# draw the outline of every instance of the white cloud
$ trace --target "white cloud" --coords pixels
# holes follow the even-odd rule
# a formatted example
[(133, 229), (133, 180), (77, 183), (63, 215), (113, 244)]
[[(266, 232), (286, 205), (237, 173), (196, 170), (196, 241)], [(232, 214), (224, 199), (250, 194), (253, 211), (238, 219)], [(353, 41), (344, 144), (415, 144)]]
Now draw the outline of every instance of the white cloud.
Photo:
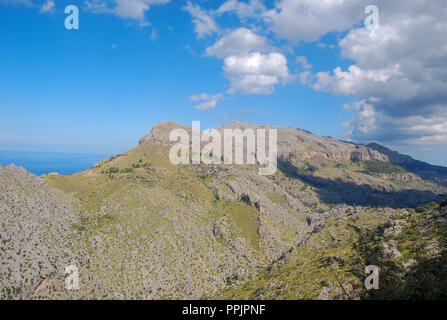
[(151, 25), (145, 21), (145, 14), (149, 9), (151, 5), (160, 4), (166, 4), (171, 0), (115, 0), (111, 1), (101, 0), (87, 0), (85, 4), (86, 9), (96, 13), (109, 13), (114, 14), (122, 18), (127, 19), (131, 19), (139, 21), (141, 26), (146, 26)]
[(55, 8), (55, 2), (52, 0), (38, 0), (40, 1), (32, 0), (0, 0), (0, 5), (23, 5), (29, 7), (38, 9), (40, 13), (46, 13), (53, 12)]
[(316, 74), (314, 78), (316, 80), (311, 85), (313, 89), (328, 92), (334, 94), (341, 94), (346, 95), (364, 93), (374, 94), (371, 90), (373, 85), (378, 90), (374, 90), (374, 92), (381, 90), (382, 94), (393, 95), (400, 94), (392, 90), (388, 90), (391, 81), (394, 81), (402, 75), (399, 64), (396, 64), (387, 68), (371, 69), (363, 69), (355, 65), (351, 65), (348, 69), (348, 71), (342, 71), (340, 67), (335, 68), (332, 74), (329, 72), (320, 72)]
[(268, 54), (263, 54), (258, 52), (254, 52), (246, 55), (231, 55), (224, 59), (224, 70), (231, 83), (231, 87), (228, 93), (234, 93), (239, 92), (247, 94), (268, 94), (272, 93), (275, 85), (282, 81), (288, 81), (291, 77), (287, 65), (287, 60), (284, 55), (276, 52)]
[(223, 69), (231, 84), (228, 93), (261, 94), (268, 94), (273, 92), (274, 86), (282, 81), (285, 82), (291, 78), (287, 65), (287, 59), (283, 54), (276, 52), (270, 52), (275, 49), (270, 47), (266, 37), (255, 34), (252, 30), (245, 28), (238, 28), (228, 33), (211, 46), (206, 49), (206, 55), (213, 56), (224, 59), (224, 64)]
[(84, 2), (85, 8), (85, 9), (94, 13), (111, 13), (111, 11), (104, 0), (88, 0)]
[(310, 83), (310, 81), (309, 79), (313, 78), (311, 71), (304, 71), (299, 74), (299, 80), (301, 84), (306, 85), (304, 84)]
[(304, 56), (297, 56), (296, 59), (297, 62), (301, 64), (302, 68), (307, 69), (311, 69), (312, 67), (312, 65), (308, 63), (308, 61), (306, 57)]
[(265, 7), (263, 3), (259, 0), (250, 0), (248, 3), (236, 0), (229, 0), (224, 3), (218, 8), (217, 13), (221, 14), (223, 13), (232, 12), (236, 14), (239, 18), (243, 18), (256, 16), (261, 14), (265, 11)]
[(289, 76), (286, 58), (282, 54), (274, 52), (269, 54), (264, 54), (256, 52), (245, 55), (232, 55), (226, 58), (225, 59), (224, 71), (231, 75), (260, 74), (269, 75), (286, 78)]
[(158, 38), (158, 32), (154, 29), (153, 28), (151, 34), (150, 38), (153, 42), (154, 41)]
[(332, 72), (327, 71), (314, 74), (304, 73), (300, 74), (300, 80), (317, 90), (339, 95), (351, 95), (359, 99), (348, 107), (354, 114), (353, 118), (345, 125), (350, 128), (350, 136), (359, 141), (389, 141), (393, 144), (447, 144), (447, 37), (447, 23), (445, 19), (447, 15), (447, 8), (443, 0), (432, 0), (428, 1), (416, 0), (412, 2), (398, 0), (394, 1), (378, 1), (377, 5), (381, 13), (379, 30), (369, 30), (363, 27), (350, 30), (339, 42), (342, 56), (355, 62), (345, 70), (340, 67), (335, 68)]
[(356, 101), (350, 104), (345, 104), (344, 109), (348, 111), (353, 111), (356, 115), (348, 121), (342, 125), (347, 128), (351, 128), (351, 131), (348, 136), (352, 136), (354, 130), (358, 131), (364, 135), (369, 135), (377, 130), (376, 121), (377, 114), (372, 103), (375, 99), (371, 99), (367, 100), (362, 100)]
[(203, 93), (195, 95), (189, 97), (190, 102), (191, 101), (195, 101), (206, 100), (210, 99), (210, 95), (206, 93)]
[(197, 105), (194, 108), (198, 110), (207, 111), (214, 109), (218, 102), (218, 100), (210, 100)]
[(288, 39), (293, 42), (304, 41), (316, 41), (323, 35), (332, 31), (340, 31), (349, 29), (353, 24), (357, 22), (364, 16), (363, 11), (365, 7), (364, 1), (360, 0), (323, 0), (319, 1), (311, 0), (279, 0), (276, 5), (275, 8), (264, 13), (265, 21), (271, 25), (271, 29), (278, 37)]
[(216, 24), (214, 20), (211, 16), (207, 14), (207, 12), (201, 9), (199, 5), (194, 5), (189, 0), (187, 4), (184, 8), (193, 18), (192, 22), (196, 25), (194, 29), (199, 39), (212, 34), (219, 31), (219, 29)]
[(116, 6), (112, 10), (112, 12), (119, 16), (123, 18), (130, 18), (141, 21), (144, 20), (144, 12), (149, 9), (149, 5), (145, 1), (139, 0), (116, 0)]
[(443, 145), (447, 144), (447, 104), (440, 105), (436, 106), (436, 111), (429, 114), (408, 115), (404, 113), (398, 116), (390, 114), (385, 111), (377, 111), (375, 105), (376, 100), (372, 99), (364, 99), (345, 105), (346, 109), (354, 112), (354, 116), (343, 125), (349, 129), (348, 137), (353, 138), (358, 141), (366, 141), (364, 142), (377, 141), (392, 145), (408, 145), (421, 147)]
[(204, 111), (208, 111), (214, 109), (218, 103), (220, 101), (224, 99), (223, 93), (219, 93), (211, 95), (206, 93), (202, 93), (200, 94), (194, 95), (189, 97), (190, 102), (191, 101), (205, 101), (193, 107), (196, 109)]
[(54, 11), (55, 7), (55, 4), (53, 0), (47, 0), (45, 3), (44, 2), (40, 8), (40, 12), (42, 13), (46, 13)]
[(246, 54), (255, 51), (263, 50), (268, 48), (267, 42), (267, 38), (256, 34), (249, 29), (245, 28), (239, 28), (232, 31), (228, 34), (224, 36), (213, 45), (206, 49), (206, 54), (211, 56), (215, 56), (220, 58), (224, 58), (230, 55), (235, 55)]

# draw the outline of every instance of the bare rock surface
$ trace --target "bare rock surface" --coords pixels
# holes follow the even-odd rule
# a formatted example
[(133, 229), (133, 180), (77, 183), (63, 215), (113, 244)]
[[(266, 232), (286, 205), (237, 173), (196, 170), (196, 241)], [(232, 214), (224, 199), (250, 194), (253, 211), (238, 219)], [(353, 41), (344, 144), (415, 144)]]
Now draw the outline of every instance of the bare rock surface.
[(7, 299), (31, 298), (40, 287), (58, 274), (63, 273), (66, 266), (77, 263), (77, 259), (70, 247), (70, 241), (77, 241), (72, 235), (71, 226), (77, 221), (79, 212), (79, 203), (60, 191), (50, 187), (42, 180), (20, 167), (10, 165), (6, 167), (0, 167), (0, 298)]

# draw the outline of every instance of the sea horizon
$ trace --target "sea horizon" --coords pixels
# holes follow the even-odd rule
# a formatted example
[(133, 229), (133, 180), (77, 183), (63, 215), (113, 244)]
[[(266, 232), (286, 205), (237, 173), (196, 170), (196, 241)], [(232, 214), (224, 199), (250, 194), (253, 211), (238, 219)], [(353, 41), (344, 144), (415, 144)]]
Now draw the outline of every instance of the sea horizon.
[(5, 150), (0, 150), (0, 165), (5, 166), (12, 164), (22, 167), (34, 174), (38, 176), (43, 174), (56, 172), (62, 175), (67, 175), (76, 173), (93, 167), (96, 162), (109, 158), (112, 154), (81, 153), (77, 152), (63, 152), (41, 151)]

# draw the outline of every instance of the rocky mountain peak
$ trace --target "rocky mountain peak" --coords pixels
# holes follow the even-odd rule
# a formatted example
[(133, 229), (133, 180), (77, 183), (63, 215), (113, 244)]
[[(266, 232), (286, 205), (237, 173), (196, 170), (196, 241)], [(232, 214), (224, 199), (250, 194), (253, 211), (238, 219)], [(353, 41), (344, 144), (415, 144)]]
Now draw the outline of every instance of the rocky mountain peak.
[[(321, 137), (304, 130), (288, 127), (268, 125), (259, 125), (236, 121), (225, 125), (212, 127), (221, 132), (223, 138), (223, 129), (239, 129), (243, 130), (248, 129), (277, 129), (278, 157), (283, 160), (292, 161), (299, 161), (319, 157), (331, 160), (339, 161), (352, 160), (373, 160), (388, 161), (388, 156), (378, 150), (362, 145), (342, 141), (329, 137)], [(169, 141), (169, 133), (176, 128), (182, 128), (189, 132), (191, 131), (191, 127), (185, 126), (172, 121), (167, 122), (160, 122), (154, 126), (150, 133), (146, 135), (139, 140), (139, 144), (153, 144), (172, 145), (173, 143)]]
[(368, 147), (381, 153), (387, 155), (389, 159), (392, 163), (399, 164), (408, 163), (406, 164), (412, 163), (416, 160), (407, 155), (400, 154), (399, 152), (395, 151), (392, 150), (388, 148), (377, 143), (371, 143), (367, 145)]
[(172, 130), (179, 128), (185, 129), (189, 132), (192, 128), (180, 124), (174, 121), (163, 121), (156, 124), (148, 134), (139, 139), (139, 144), (157, 144), (168, 145), (173, 144), (169, 140), (169, 135)]

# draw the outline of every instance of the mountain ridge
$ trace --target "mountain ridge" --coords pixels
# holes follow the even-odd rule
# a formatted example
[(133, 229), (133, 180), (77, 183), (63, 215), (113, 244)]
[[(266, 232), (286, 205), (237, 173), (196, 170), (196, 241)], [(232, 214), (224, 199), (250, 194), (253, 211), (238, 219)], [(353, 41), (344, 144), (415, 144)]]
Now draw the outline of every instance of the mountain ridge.
[[(303, 150), (300, 160), (317, 156), (321, 156), (338, 161), (347, 160), (371, 160), (388, 161), (394, 164), (401, 165), (405, 165), (418, 164), (426, 167), (431, 166), (432, 170), (442, 170), (442, 174), (447, 176), (447, 167), (438, 165), (434, 165), (418, 160), (414, 159), (410, 156), (402, 154), (385, 146), (379, 144), (375, 142), (367, 144), (346, 141), (327, 136), (319, 136), (307, 130), (287, 126), (261, 125), (257, 125), (246, 122), (234, 121), (225, 125), (212, 127), (212, 129), (218, 129), (223, 136), (222, 129), (226, 128), (231, 129), (275, 129), (279, 130), (278, 139), (278, 154), (281, 158), (291, 151), (287, 148), (287, 144), (292, 144), (294, 138), (311, 142), (317, 146), (315, 151)], [(169, 141), (169, 132), (174, 129), (178, 128), (183, 129), (190, 133), (191, 127), (180, 124), (174, 121), (161, 121), (154, 125), (151, 131), (147, 134), (139, 139), (139, 144), (145, 144), (157, 143), (167, 145), (171, 145), (176, 143)], [(330, 152), (330, 144), (335, 142), (352, 152), (344, 154), (342, 152)], [(325, 143), (322, 150), (318, 148), (323, 141)], [(286, 139), (288, 133), (290, 138)], [(328, 152), (323, 149), (329, 149)], [(309, 147), (308, 143), (305, 147)]]
[[(381, 240), (380, 248), (388, 252), (388, 259), (408, 271), (422, 252), (432, 261), (447, 248), (442, 239), (447, 232), (444, 208), (431, 203), (447, 198), (446, 188), (382, 159), (382, 154), (365, 151), (365, 156), (351, 158), (351, 152), (359, 152), (355, 145), (339, 142), (332, 138), (323, 138), (292, 128), (281, 128), (278, 137), (282, 157), (275, 175), (262, 176), (257, 173), (259, 165), (171, 164), (168, 157), (170, 146), (165, 139), (176, 123), (166, 122), (153, 128), (149, 134), (144, 136), (137, 147), (98, 163), (94, 167), (72, 175), (45, 174), (39, 178), (16, 166), (0, 167), (0, 259), (8, 263), (0, 269), (3, 290), (0, 295), (4, 299), (99, 299), (206, 299), (223, 297), (355, 299), (365, 297), (357, 257), (359, 241), (375, 242), (356, 230), (379, 234), (386, 228), (389, 235)], [(80, 276), (80, 290), (70, 291), (63, 288), (64, 269), (69, 264), (77, 265)], [(38, 256), (44, 269), (22, 257), (21, 247), (34, 248), (47, 253)], [(310, 145), (315, 148), (305, 157), (295, 156)], [(63, 230), (58, 238), (49, 237), (47, 230)], [(412, 243), (423, 243), (419, 251), (412, 252)], [(400, 236), (398, 226), (412, 226)], [(10, 217), (28, 216), (25, 223)], [(249, 124), (233, 123), (233, 127), (249, 127)], [(367, 263), (371, 256), (361, 256), (361, 263)], [(38, 242), (31, 235), (48, 240)], [(393, 226), (381, 227), (389, 221)], [(51, 217), (54, 222), (40, 217)], [(331, 151), (340, 157), (331, 157)]]

